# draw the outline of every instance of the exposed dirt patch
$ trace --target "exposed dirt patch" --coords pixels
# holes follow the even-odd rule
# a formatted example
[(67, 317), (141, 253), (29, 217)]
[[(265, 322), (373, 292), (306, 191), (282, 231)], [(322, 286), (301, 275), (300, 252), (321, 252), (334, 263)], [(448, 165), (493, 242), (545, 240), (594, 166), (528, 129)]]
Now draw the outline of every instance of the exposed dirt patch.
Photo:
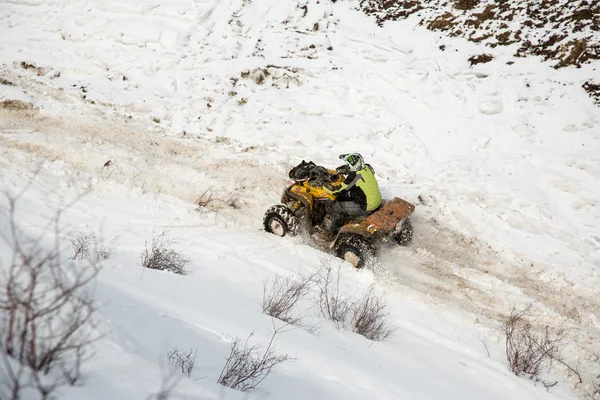
[(467, 60), (469, 61), (471, 66), (482, 63), (487, 63), (493, 60), (493, 56), (492, 56), (488, 54), (482, 54), (478, 55), (474, 55), (472, 56)]
[(455, 0), (454, 3), (454, 8), (458, 9), (459, 10), (471, 10), (479, 5), (480, 0)]
[(453, 29), (457, 24), (455, 21), (456, 17), (450, 12), (447, 12), (442, 15), (436, 18), (428, 23), (427, 28), (433, 30), (448, 31)]
[(579, 59), (586, 57), (587, 43), (585, 40), (579, 40), (577, 41), (573, 41), (561, 46), (559, 49), (559, 53), (565, 54), (561, 61), (557, 64), (555, 68), (560, 68), (569, 65), (580, 65)]
[[(520, 35), (521, 31), (514, 32), (508, 31), (506, 31), (496, 36), (497, 44), (498, 45), (506, 46), (514, 43), (518, 43), (521, 39)], [(489, 46), (491, 47), (495, 47), (495, 43)]]
[(572, 15), (571, 18), (575, 20), (581, 21), (582, 20), (593, 20), (596, 14), (595, 13), (593, 9), (589, 8), (588, 9), (584, 9), (575, 11)]
[(475, 22), (472, 24), (477, 28), (484, 22), (495, 18), (496, 14), (495, 13), (495, 7), (492, 5), (488, 5), (483, 12), (479, 13), (475, 13), (473, 14), (474, 20), (470, 20)]
[(2, 109), (12, 111), (23, 111), (32, 110), (34, 106), (30, 103), (19, 100), (3, 100), (5, 101), (0, 101), (0, 109)]
[(0, 79), (0, 85), (11, 86), (15, 86), (14, 83), (11, 82), (5, 79), (1, 78)]
[(37, 66), (31, 63), (23, 61), (19, 64), (21, 68), (26, 70), (30, 70), (34, 72), (39, 76), (41, 76), (45, 75), (47, 71), (43, 68)]
[(405, 18), (410, 15), (423, 9), (424, 8), (421, 4), (421, 0), (398, 1), (398, 0), (366, 1), (361, 1), (361, 5), (366, 13), (374, 16), (378, 25), (381, 27), (386, 20), (397, 20)]
[(239, 76), (243, 79), (249, 79), (254, 81), (258, 85), (268, 84), (280, 88), (287, 88), (300, 86), (302, 82), (301, 82), (299, 74), (300, 69), (284, 66), (268, 65), (262, 68), (257, 68), (250, 70), (243, 71)]
[(583, 88), (592, 98), (596, 104), (600, 106), (600, 84), (595, 84), (591, 82), (593, 81), (588, 81), (584, 83)]

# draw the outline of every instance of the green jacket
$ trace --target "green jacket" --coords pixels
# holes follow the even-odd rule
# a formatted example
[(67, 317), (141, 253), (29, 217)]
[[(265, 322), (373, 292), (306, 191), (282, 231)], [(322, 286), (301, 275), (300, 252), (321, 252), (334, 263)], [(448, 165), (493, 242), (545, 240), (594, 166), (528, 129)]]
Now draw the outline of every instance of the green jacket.
[(367, 163), (364, 168), (358, 171), (349, 173), (341, 185), (332, 189), (324, 188), (328, 193), (336, 195), (338, 201), (352, 201), (360, 205), (363, 210), (370, 212), (378, 208), (381, 204), (382, 198), (378, 184), (374, 174), (374, 169)]

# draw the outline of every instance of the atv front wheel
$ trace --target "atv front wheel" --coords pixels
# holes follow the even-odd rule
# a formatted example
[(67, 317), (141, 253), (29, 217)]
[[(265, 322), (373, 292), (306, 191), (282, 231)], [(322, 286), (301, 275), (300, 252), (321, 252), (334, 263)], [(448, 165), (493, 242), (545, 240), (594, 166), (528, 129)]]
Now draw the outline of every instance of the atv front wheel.
[(348, 262), (358, 269), (363, 268), (366, 264), (374, 255), (370, 245), (365, 239), (357, 235), (353, 235), (342, 238), (336, 246), (336, 256)]
[(398, 245), (403, 246), (408, 246), (412, 242), (414, 230), (411, 221), (407, 218), (403, 223), (399, 231), (393, 235), (393, 239)]
[(287, 206), (283, 205), (274, 205), (267, 210), (263, 218), (264, 229), (269, 232), (282, 237), (286, 235), (294, 236), (298, 234), (299, 228), (299, 220)]

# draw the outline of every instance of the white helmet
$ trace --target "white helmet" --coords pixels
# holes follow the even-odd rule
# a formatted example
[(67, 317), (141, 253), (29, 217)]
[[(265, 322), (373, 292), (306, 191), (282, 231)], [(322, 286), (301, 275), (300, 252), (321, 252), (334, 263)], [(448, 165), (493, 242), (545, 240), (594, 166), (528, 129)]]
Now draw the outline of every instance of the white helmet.
[(363, 157), (358, 153), (349, 153), (347, 154), (342, 154), (338, 157), (343, 160), (347, 163), (350, 168), (351, 171), (358, 171), (364, 168), (365, 164), (364, 163)]

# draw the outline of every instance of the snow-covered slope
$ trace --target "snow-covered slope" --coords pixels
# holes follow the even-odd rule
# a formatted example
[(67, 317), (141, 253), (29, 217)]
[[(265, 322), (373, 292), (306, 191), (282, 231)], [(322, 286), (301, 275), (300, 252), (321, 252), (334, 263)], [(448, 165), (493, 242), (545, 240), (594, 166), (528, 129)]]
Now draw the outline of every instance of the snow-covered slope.
[[(292, 272), (312, 273), (320, 267), (323, 255), (302, 244), (283, 241), (233, 222), (207, 210), (198, 211), (189, 204), (163, 195), (126, 193), (122, 186), (111, 182), (97, 182), (91, 193), (65, 214), (64, 234), (93, 230), (102, 225), (102, 236), (112, 252), (95, 286), (98, 300), (102, 303), (99, 330), (108, 335), (98, 344), (94, 358), (87, 364), (85, 385), (61, 391), (60, 399), (144, 399), (161, 388), (162, 380), (169, 376), (165, 354), (174, 347), (199, 350), (192, 377), (178, 382), (172, 398), (229, 399), (264, 398), (263, 392), (246, 397), (239, 393), (215, 384), (229, 350), (229, 343), (237, 337), (244, 339), (255, 331), (251, 343), (266, 344), (274, 327), (271, 319), (261, 313), (263, 281), (277, 274), (284, 276)], [(310, 298), (298, 308), (305, 316), (304, 323), (318, 328), (314, 334), (302, 329), (286, 330), (275, 338), (276, 354), (289, 354), (297, 360), (280, 365), (261, 387), (275, 399), (363, 399), (367, 398), (390, 399), (404, 398), (425, 399), (449, 398), (482, 399), (526, 398), (531, 399), (573, 398), (563, 384), (551, 394), (508, 372), (503, 361), (501, 341), (497, 333), (468, 315), (450, 311), (447, 307), (424, 304), (418, 296), (386, 291), (391, 324), (398, 328), (392, 337), (382, 342), (372, 342), (356, 334), (337, 330), (314, 310)], [(33, 235), (51, 218), (54, 211), (74, 198), (77, 192), (74, 188), (60, 188), (61, 198), (52, 190), (59, 174), (64, 177), (79, 173), (55, 162), (50, 171), (40, 173), (18, 209)], [(141, 269), (139, 256), (145, 242), (164, 229), (177, 241), (175, 247), (191, 259), (188, 275), (183, 276)], [(343, 267), (342, 292), (363, 293), (375, 279), (369, 270), (356, 272), (346, 263)], [(24, 188), (27, 181), (20, 176), (4, 172), (3, 180), (13, 194)], [(484, 338), (491, 353), (489, 357), (481, 342)], [(10, 252), (3, 243), (2, 254), (6, 257)]]
[[(471, 67), (464, 56), (483, 52), (479, 45), (425, 30), (411, 19), (380, 28), (346, 2), (244, 1), (38, 1), (0, 2), (0, 106), (8, 98), (32, 103), (37, 110), (1, 111), (0, 163), (5, 184), (21, 186), (39, 160), (46, 161), (41, 186), (52, 192), (93, 186), (93, 200), (85, 200), (70, 224), (96, 230), (102, 220), (107, 237), (124, 236), (116, 258), (107, 260), (99, 288), (100, 299), (108, 302), (104, 312), (113, 335), (103, 345), (105, 354), (94, 366), (97, 386), (114, 385), (110, 396), (141, 397), (156, 379), (162, 344), (206, 347), (205, 380), (187, 383), (216, 395), (220, 389), (213, 384), (230, 337), (243, 336), (255, 329), (267, 336), (271, 321), (260, 314), (261, 281), (273, 272), (316, 269), (323, 254), (294, 241), (273, 239), (260, 231), (263, 211), (277, 201), (289, 167), (305, 158), (334, 167), (341, 152), (359, 150), (375, 168), (385, 196), (402, 196), (418, 206), (414, 218), (416, 237), (411, 248), (386, 251), (375, 271), (346, 272), (349, 289), (375, 281), (389, 292), (394, 321), (402, 328), (392, 340), (373, 346), (354, 334), (339, 333), (326, 324), (320, 337), (299, 331), (281, 337), (281, 347), (299, 358), (264, 384), (268, 391), (280, 397), (433, 398), (452, 391), (454, 397), (543, 398), (559, 395), (561, 387), (549, 394), (507, 374), (500, 347), (488, 359), (472, 322), (478, 315), (489, 325), (511, 305), (532, 301), (554, 323), (572, 327), (570, 353), (589, 375), (584, 355), (598, 345), (600, 262), (600, 112), (580, 86), (596, 74), (594, 64), (555, 70), (533, 58), (513, 58), (513, 48), (484, 49), (496, 56), (492, 62)], [(182, 278), (147, 272), (140, 282), (138, 255), (153, 226), (169, 227), (193, 259), (194, 273)], [(189, 205), (208, 189), (213, 195), (212, 210), (196, 214)], [(114, 382), (116, 359), (130, 381), (126, 388)], [(32, 191), (31, 210), (44, 204), (42, 188)], [(156, 333), (139, 339), (139, 331)]]

